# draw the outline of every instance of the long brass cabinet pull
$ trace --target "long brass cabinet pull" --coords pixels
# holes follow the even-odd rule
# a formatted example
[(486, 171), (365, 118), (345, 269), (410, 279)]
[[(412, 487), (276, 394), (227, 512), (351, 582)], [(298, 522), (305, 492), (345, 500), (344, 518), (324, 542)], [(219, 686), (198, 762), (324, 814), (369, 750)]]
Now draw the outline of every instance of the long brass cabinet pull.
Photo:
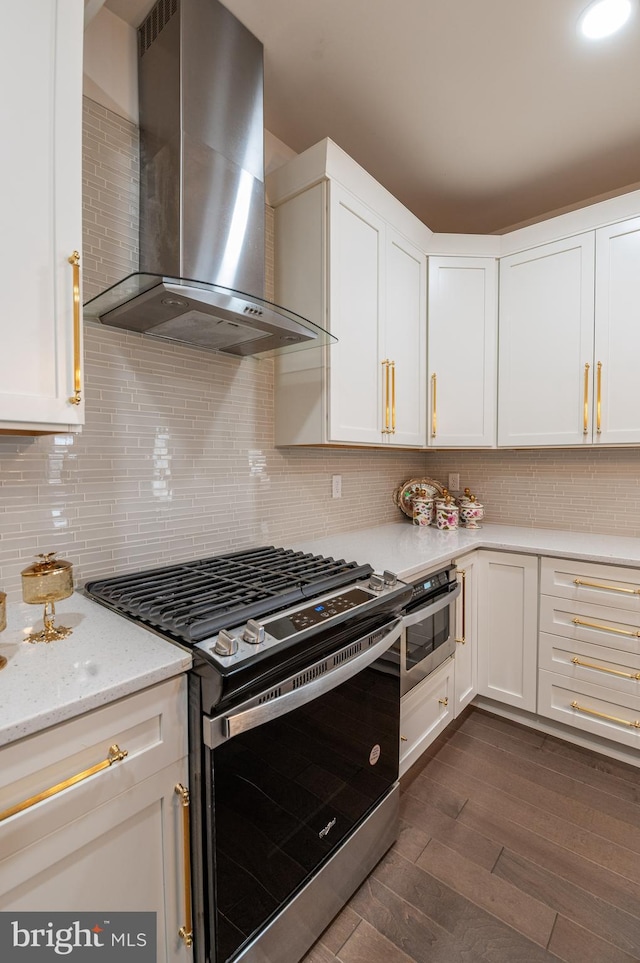
[(382, 430), (383, 434), (391, 434), (390, 421), (390, 374), (389, 367), (390, 363), (388, 359), (384, 359), (381, 363), (384, 369), (384, 399), (383, 403), (384, 413), (384, 426)]
[(571, 623), (578, 626), (586, 627), (622, 635), (634, 638), (640, 638), (640, 630), (629, 630), (587, 621), (574, 618)]
[(432, 413), (431, 434), (432, 438), (436, 438), (437, 428), (437, 377), (435, 372), (431, 375), (432, 389)]
[(597, 434), (601, 434), (601, 419), (602, 397), (602, 362), (598, 361), (597, 364), (597, 390), (596, 409), (597, 413), (596, 416), (596, 426)]
[(575, 586), (580, 586), (601, 589), (627, 594), (633, 594), (640, 595), (640, 587), (632, 588), (620, 587), (607, 584), (583, 580), (577, 577), (574, 581)]
[(391, 400), (392, 398), (391, 407), (391, 433), (394, 434), (396, 430), (396, 382), (395, 361), (391, 361), (389, 365), (391, 369)]
[(76, 784), (122, 760), (128, 755), (128, 750), (121, 750), (116, 743), (109, 747), (108, 754), (106, 759), (87, 769), (66, 779), (59, 783), (5, 810), (0, 813), (0, 822), (10, 817), (28, 809), (40, 802), (51, 797)]
[(68, 259), (73, 271), (73, 306), (74, 368), (74, 393), (68, 399), (71, 404), (78, 406), (81, 402), (81, 338), (80, 315), (80, 253), (76, 250)]
[(586, 363), (584, 367), (584, 399), (583, 422), (583, 434), (588, 435), (588, 411), (589, 389), (589, 376), (590, 364)]
[(462, 628), (461, 637), (456, 639), (456, 643), (466, 644), (466, 570), (457, 570), (455, 574), (461, 576), (462, 592), (461, 606), (462, 610)]
[(183, 817), (183, 859), (185, 906), (185, 924), (179, 929), (178, 934), (187, 947), (191, 947), (193, 943), (191, 896), (190, 836), (190, 796), (189, 791), (183, 784), (179, 783), (174, 786), (175, 793), (180, 797), (181, 801)]
[(571, 661), (574, 665), (588, 668), (612, 674), (620, 677), (637, 681), (640, 681), (640, 672), (636, 673), (630, 673), (582, 661), (577, 657), (573, 657)]
[(579, 705), (576, 701), (571, 701), (571, 708), (575, 709), (575, 710), (626, 726), (640, 729), (640, 720), (631, 721), (613, 716)]

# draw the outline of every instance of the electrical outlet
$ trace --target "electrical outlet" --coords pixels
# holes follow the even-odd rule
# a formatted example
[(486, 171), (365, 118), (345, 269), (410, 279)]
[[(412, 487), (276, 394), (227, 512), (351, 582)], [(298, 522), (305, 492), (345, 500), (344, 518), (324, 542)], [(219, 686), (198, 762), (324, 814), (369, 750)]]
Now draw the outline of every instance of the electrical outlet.
[(332, 498), (341, 498), (342, 492), (342, 475), (332, 475)]
[(460, 477), (459, 473), (450, 473), (448, 477), (449, 482), (448, 487), (449, 491), (459, 491), (460, 483)]

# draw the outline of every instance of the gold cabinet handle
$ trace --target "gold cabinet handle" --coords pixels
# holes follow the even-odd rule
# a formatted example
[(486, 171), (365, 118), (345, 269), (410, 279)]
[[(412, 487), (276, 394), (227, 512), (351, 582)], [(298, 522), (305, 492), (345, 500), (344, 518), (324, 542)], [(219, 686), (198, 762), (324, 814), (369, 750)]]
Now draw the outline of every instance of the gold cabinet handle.
[(187, 947), (191, 947), (193, 943), (191, 896), (190, 836), (190, 797), (189, 790), (179, 782), (174, 788), (175, 793), (180, 797), (181, 801), (183, 817), (183, 861), (185, 905), (185, 923), (177, 933)]
[(71, 404), (78, 406), (81, 402), (81, 339), (80, 316), (80, 253), (76, 250), (68, 259), (73, 271), (73, 327), (74, 349), (74, 394), (68, 399)]
[(401, 734), (400, 739), (403, 743), (404, 742), (408, 741), (408, 737), (402, 736)]
[(596, 422), (597, 435), (601, 433), (601, 418), (602, 396), (602, 362), (598, 361), (597, 364), (597, 398), (596, 405), (597, 409)]
[(391, 369), (391, 396), (392, 400), (391, 407), (391, 433), (395, 435), (396, 427), (396, 388), (395, 365), (395, 361), (390, 361), (389, 366)]
[(599, 630), (613, 633), (623, 635), (627, 637), (640, 638), (640, 630), (634, 630), (623, 629), (598, 623), (573, 618), (572, 623), (577, 626), (587, 627)]
[(57, 794), (95, 774), (109, 767), (114, 763), (123, 760), (128, 754), (128, 750), (121, 750), (116, 743), (109, 747), (107, 758), (93, 766), (77, 774), (72, 776), (53, 786), (7, 809), (0, 813), (0, 822), (18, 813), (26, 810), (38, 803)]
[(640, 588), (632, 588), (620, 587), (607, 584), (583, 580), (579, 578), (573, 579), (575, 586), (580, 586), (607, 590), (620, 593), (640, 595)]
[(585, 713), (610, 721), (623, 725), (640, 729), (640, 720), (631, 721), (613, 716), (579, 705), (576, 701), (571, 701), (571, 708), (581, 712)]
[(436, 373), (433, 373), (431, 377), (432, 397), (432, 411), (431, 434), (432, 439), (436, 437), (437, 427), (437, 382)]
[(461, 606), (462, 610), (462, 628), (461, 637), (456, 639), (456, 643), (462, 644), (466, 644), (466, 570), (457, 570), (455, 574), (461, 576), (462, 592)]
[(588, 435), (588, 406), (589, 384), (589, 376), (590, 364), (586, 363), (584, 367), (584, 400), (583, 423), (583, 434)]
[(439, 704), (444, 705), (442, 706), (447, 707), (449, 703), (448, 697), (444, 697), (444, 698), (438, 700)]
[(588, 668), (615, 675), (620, 677), (637, 681), (640, 681), (640, 672), (636, 673), (630, 673), (582, 661), (578, 657), (574, 657), (570, 660), (574, 665)]
[(390, 434), (390, 383), (389, 360), (385, 359), (381, 363), (384, 368), (384, 384), (385, 382), (384, 393), (383, 407), (384, 411), (384, 426), (382, 430), (382, 434)]

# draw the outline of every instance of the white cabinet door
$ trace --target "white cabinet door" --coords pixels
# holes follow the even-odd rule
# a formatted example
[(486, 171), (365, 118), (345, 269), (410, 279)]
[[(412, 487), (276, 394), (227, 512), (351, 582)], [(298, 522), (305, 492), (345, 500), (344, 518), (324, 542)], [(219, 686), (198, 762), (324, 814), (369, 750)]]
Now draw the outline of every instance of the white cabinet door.
[(383, 369), (378, 336), (384, 308), (384, 222), (365, 205), (338, 184), (330, 183), (329, 234), (330, 329), (339, 341), (329, 349), (329, 370), (328, 387), (330, 395), (328, 441), (355, 442), (380, 444), (383, 440)]
[(402, 777), (428, 747), (454, 718), (454, 702), (453, 698), (454, 676), (454, 667), (453, 660), (449, 659), (401, 698), (400, 723), (400, 757), (399, 772)]
[(391, 433), (384, 435), (389, 445), (424, 447), (426, 440), (426, 394), (425, 389), (426, 367), (426, 256), (398, 233), (387, 225), (385, 239), (386, 304), (381, 341), (383, 358), (393, 364), (391, 384)]
[[(193, 954), (178, 936), (178, 931), (185, 922), (184, 879), (181, 800), (174, 790), (177, 783), (187, 783), (186, 757), (94, 809), (82, 807), (82, 793), (74, 795), (70, 803), (61, 798), (38, 805), (43, 806), (67, 806), (67, 818), (62, 826), (31, 845), (16, 849), (0, 860), (0, 904), (5, 911), (117, 912), (138, 910), (157, 913), (157, 963), (188, 963)], [(10, 818), (15, 821), (31, 822), (36, 816), (33, 810)], [(37, 816), (43, 823), (43, 814)]]
[(499, 702), (536, 712), (538, 587), (538, 559), (532, 556), (486, 551), (479, 551), (478, 556), (478, 693)]
[(477, 656), (477, 622), (478, 582), (476, 568), (478, 554), (474, 553), (457, 561), (457, 577), (462, 583), (462, 592), (457, 601), (456, 612), (456, 641), (454, 687), (454, 716), (458, 716), (478, 693)]
[(4, 94), (0, 100), (0, 121), (5, 145), (0, 158), (2, 226), (0, 234), (0, 282), (3, 292), (2, 359), (0, 385), (0, 430), (47, 431), (83, 424), (83, 404), (74, 404), (76, 358), (81, 358), (80, 331), (74, 344), (74, 295), (73, 270), (68, 258), (81, 249), (81, 163), (83, 4), (80, 0), (34, 0), (13, 4), (0, 38), (0, 80)]
[(640, 354), (640, 218), (634, 218), (596, 231), (595, 340), (595, 410), (593, 415), (594, 441), (598, 444), (640, 444), (640, 378), (638, 373)]
[(428, 369), (430, 404), (428, 442), (433, 447), (490, 447), (496, 445), (497, 261), (493, 258), (451, 257), (430, 257), (428, 271), (429, 282), (428, 305)]
[(546, 245), (500, 260), (499, 380), (498, 401), (498, 445), (503, 446), (553, 446), (591, 443), (591, 406), (593, 398), (594, 252), (594, 234), (590, 233)]

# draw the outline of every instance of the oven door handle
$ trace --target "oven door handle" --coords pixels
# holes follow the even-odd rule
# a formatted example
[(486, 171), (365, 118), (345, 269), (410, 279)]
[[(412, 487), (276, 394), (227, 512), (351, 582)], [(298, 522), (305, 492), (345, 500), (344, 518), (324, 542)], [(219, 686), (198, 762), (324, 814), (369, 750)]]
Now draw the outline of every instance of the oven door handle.
[(458, 582), (453, 589), (444, 596), (433, 603), (427, 604), (404, 616), (404, 627), (410, 627), (421, 622), (445, 608), (457, 599), (461, 592), (461, 586)]
[[(326, 662), (326, 657), (302, 671), (299, 675), (308, 676), (312, 679), (289, 692), (264, 702), (221, 717), (203, 717), (203, 738), (206, 745), (211, 749), (242, 733), (282, 716), (332, 690), (358, 673), (375, 661), (399, 639), (402, 628), (402, 618), (397, 618), (390, 624), (388, 632), (377, 642), (355, 657), (325, 672), (317, 678), (313, 678), (314, 672)], [(259, 695), (251, 699), (252, 704), (261, 699)]]

